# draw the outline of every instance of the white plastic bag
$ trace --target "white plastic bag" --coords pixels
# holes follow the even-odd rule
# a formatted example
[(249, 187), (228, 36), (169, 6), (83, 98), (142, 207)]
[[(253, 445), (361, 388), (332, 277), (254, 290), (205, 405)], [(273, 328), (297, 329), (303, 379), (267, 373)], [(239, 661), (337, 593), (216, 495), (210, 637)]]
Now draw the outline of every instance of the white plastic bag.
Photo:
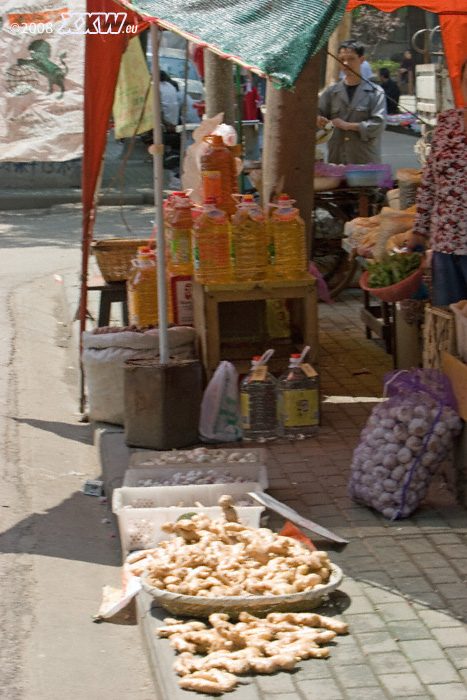
[(202, 401), (199, 428), (200, 438), (205, 442), (237, 442), (241, 437), (239, 396), (238, 385), (238, 375), (232, 363), (223, 360), (217, 368), (204, 393)]

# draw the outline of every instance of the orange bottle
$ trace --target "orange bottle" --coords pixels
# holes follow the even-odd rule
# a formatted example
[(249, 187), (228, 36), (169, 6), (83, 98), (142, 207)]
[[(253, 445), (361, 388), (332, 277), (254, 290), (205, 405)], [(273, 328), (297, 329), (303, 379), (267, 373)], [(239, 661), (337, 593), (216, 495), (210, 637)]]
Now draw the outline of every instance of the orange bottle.
[(235, 157), (231, 149), (225, 145), (221, 135), (211, 134), (203, 139), (211, 147), (200, 157), (201, 174), (203, 177), (203, 172), (209, 173), (210, 179), (216, 171), (220, 173), (220, 200), (217, 201), (217, 206), (225, 212), (230, 218), (235, 212), (235, 203), (232, 198), (232, 194), (238, 193), (238, 178), (236, 172)]

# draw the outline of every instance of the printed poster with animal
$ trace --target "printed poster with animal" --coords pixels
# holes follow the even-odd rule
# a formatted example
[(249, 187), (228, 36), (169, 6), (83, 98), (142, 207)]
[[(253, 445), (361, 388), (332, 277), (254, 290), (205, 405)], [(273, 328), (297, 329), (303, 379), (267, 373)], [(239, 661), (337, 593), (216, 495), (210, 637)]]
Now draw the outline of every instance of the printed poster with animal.
[(65, 32), (63, 15), (68, 16), (70, 12), (84, 15), (86, 8), (86, 0), (0, 0), (0, 113), (0, 161), (64, 161), (81, 157), (83, 148), (84, 60), (84, 33), (75, 27), (71, 32)]

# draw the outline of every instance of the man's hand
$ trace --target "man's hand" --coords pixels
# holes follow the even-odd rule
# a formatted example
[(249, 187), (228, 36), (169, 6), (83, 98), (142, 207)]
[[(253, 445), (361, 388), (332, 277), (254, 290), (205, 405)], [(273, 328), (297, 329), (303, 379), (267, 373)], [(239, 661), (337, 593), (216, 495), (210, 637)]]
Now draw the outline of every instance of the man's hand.
[(318, 116), (317, 119), (317, 125), (318, 129), (324, 129), (326, 126), (329, 120), (326, 117), (322, 116)]
[(334, 127), (336, 127), (345, 131), (350, 129), (351, 127), (351, 123), (347, 122), (340, 118), (336, 118), (332, 120)]

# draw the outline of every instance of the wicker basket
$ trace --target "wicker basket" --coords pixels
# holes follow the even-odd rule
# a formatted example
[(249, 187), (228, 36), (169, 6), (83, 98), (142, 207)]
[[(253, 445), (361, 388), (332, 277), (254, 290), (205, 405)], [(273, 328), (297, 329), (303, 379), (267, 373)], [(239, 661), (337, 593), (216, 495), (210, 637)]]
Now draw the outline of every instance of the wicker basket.
[[(91, 242), (91, 250), (94, 254), (104, 280), (108, 283), (126, 281), (128, 277), (131, 266), (131, 262), (137, 255), (137, 250), (139, 246), (148, 246), (148, 239), (109, 239), (105, 240)], [(151, 247), (155, 249), (155, 241), (151, 241)]]
[(254, 614), (265, 614), (271, 612), (306, 611), (319, 605), (327, 598), (328, 594), (337, 589), (343, 578), (342, 570), (338, 566), (331, 564), (331, 575), (328, 583), (317, 586), (309, 591), (285, 595), (237, 596), (211, 598), (178, 594), (157, 588), (148, 583), (146, 579), (148, 572), (141, 577), (143, 589), (151, 595), (161, 607), (174, 614), (201, 617), (207, 617), (214, 612), (224, 612), (233, 617), (244, 611)]

